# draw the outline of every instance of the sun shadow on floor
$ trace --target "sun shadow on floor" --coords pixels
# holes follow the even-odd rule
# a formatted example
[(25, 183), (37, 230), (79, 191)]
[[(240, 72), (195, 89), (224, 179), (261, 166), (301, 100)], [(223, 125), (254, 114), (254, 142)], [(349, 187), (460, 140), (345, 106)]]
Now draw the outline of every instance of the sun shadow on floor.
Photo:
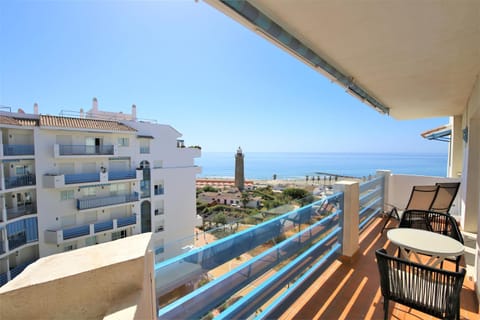
[[(386, 233), (379, 233), (384, 222), (383, 218), (377, 218), (360, 234), (360, 249), (354, 257), (335, 261), (330, 268), (312, 284), (282, 316), (281, 319), (383, 319), (383, 299), (380, 291), (379, 276), (375, 256), (375, 249), (384, 248), (391, 254), (395, 254), (396, 247), (387, 240)], [(461, 302), (462, 306), (461, 319), (471, 319), (478, 317), (476, 300), (472, 281), (465, 281), (462, 291)], [(436, 319), (425, 314), (391, 301), (389, 309), (389, 316), (393, 319)]]

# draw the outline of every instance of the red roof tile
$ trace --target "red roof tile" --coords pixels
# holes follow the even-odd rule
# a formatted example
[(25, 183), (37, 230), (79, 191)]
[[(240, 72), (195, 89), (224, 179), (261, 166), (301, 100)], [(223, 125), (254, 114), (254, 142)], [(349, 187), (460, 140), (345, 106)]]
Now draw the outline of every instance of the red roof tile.
[(54, 116), (44, 115), (40, 115), (40, 127), (72, 128), (83, 129), (93, 129), (111, 131), (135, 131), (137, 130), (128, 126), (115, 121), (100, 120), (94, 119), (75, 118)]

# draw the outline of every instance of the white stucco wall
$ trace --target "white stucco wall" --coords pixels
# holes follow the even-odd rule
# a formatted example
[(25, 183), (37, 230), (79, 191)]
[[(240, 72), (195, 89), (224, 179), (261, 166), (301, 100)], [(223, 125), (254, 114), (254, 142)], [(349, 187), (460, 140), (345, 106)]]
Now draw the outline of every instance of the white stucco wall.
[[(477, 79), (470, 95), (466, 110), (463, 116), (464, 120), (464, 127), (468, 127), (468, 140), (465, 145), (464, 158), (464, 169), (462, 177), (463, 188), (465, 195), (462, 199), (462, 226), (464, 230), (478, 234), (478, 225), (480, 221), (480, 160), (480, 80), (478, 74)], [(477, 235), (475, 259), (475, 277), (477, 297), (480, 297), (480, 287), (478, 284), (480, 277), (480, 239)]]
[[(169, 125), (141, 122), (123, 122), (136, 129), (138, 135), (150, 136), (154, 139), (149, 139), (150, 153), (140, 154), (138, 150), (135, 154), (138, 164), (142, 161), (148, 161), (150, 165), (151, 179), (151, 196), (149, 200), (151, 204), (152, 240), (155, 247), (164, 246), (165, 250), (161, 257), (166, 259), (182, 253), (182, 247), (192, 243), (196, 222), (196, 191), (195, 187), (196, 175), (200, 172), (200, 168), (195, 165), (194, 161), (195, 157), (199, 157), (201, 153), (199, 149), (177, 148), (177, 139), (182, 135)], [(154, 184), (163, 184), (164, 194), (154, 195)], [(157, 204), (162, 204), (164, 213), (156, 216), (154, 212)], [(156, 226), (164, 225), (164, 231), (155, 232)], [(154, 167), (157, 163), (162, 163), (161, 167)], [(139, 143), (137, 146), (139, 151)]]
[[(455, 182), (460, 180), (457, 178), (450, 178), (426, 176), (396, 174), (392, 173), (388, 179), (389, 183), (388, 184), (386, 202), (389, 204), (399, 208), (405, 208), (409, 199), (413, 186), (428, 185), (433, 185), (438, 182)], [(459, 191), (451, 209), (451, 215), (459, 216), (461, 193)]]

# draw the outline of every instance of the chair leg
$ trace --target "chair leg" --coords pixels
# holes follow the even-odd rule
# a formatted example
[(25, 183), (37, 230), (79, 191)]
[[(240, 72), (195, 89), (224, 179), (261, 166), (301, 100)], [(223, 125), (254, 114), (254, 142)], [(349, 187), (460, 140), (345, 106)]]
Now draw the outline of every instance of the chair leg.
[(399, 216), (396, 209), (394, 207), (389, 213), (387, 217), (387, 219), (384, 224), (381, 230), (381, 233), (383, 233), (383, 232), (386, 227), (386, 226), (392, 217), (398, 218), (399, 220)]
[(389, 214), (386, 221), (385, 222), (381, 230), (381, 232), (382, 234), (387, 224), (391, 218), (391, 215)]
[(388, 316), (389, 304), (389, 300), (385, 298), (384, 299), (384, 320), (388, 320)]

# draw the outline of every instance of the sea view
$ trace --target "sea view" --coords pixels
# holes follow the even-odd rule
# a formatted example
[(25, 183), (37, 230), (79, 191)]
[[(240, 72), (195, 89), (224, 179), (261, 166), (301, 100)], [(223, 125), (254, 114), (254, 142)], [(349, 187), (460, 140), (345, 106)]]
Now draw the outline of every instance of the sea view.
[[(447, 154), (396, 153), (317, 153), (259, 152), (244, 152), (245, 179), (272, 179), (273, 174), (277, 174), (277, 179), (284, 179), (305, 178), (306, 175), (315, 176), (327, 173), (346, 176), (361, 177), (375, 174), (376, 170), (385, 169), (390, 170), (394, 173), (399, 174), (427, 175), (446, 177), (447, 159)], [(202, 173), (197, 177), (208, 178), (220, 178), (233, 177), (235, 163), (234, 152), (202, 152), (201, 158), (196, 159), (196, 164), (202, 167)]]

